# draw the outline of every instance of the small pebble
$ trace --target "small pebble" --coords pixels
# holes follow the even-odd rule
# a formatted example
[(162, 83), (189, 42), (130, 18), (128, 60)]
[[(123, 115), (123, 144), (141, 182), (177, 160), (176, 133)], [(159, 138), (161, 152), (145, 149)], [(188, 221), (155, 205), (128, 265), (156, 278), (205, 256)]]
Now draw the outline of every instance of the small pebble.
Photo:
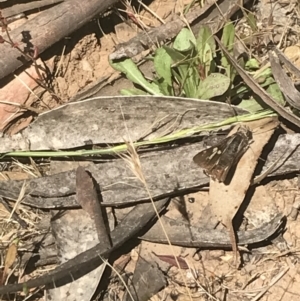
[(189, 203), (195, 203), (195, 198), (193, 197), (189, 197), (188, 200)]

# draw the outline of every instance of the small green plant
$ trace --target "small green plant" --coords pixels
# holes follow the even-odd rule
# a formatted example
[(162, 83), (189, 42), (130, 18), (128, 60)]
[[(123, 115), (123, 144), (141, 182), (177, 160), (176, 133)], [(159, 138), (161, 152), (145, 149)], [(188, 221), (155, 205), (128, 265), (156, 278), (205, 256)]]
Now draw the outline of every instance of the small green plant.
[(139, 88), (121, 90), (121, 94), (128, 95), (141, 95), (146, 94), (180, 96), (184, 97), (208, 99), (224, 94), (228, 89), (230, 85), (230, 78), (226, 75), (216, 72), (217, 68), (215, 61), (216, 53), (216, 45), (211, 30), (205, 26), (201, 28), (197, 37), (187, 28), (182, 29), (176, 38), (172, 46), (162, 46), (156, 50), (154, 56), (150, 58), (153, 62), (156, 74), (151, 82), (147, 80), (136, 66), (131, 59), (126, 59), (120, 62), (111, 62), (112, 67), (126, 75), (128, 79), (138, 86)]
[[(216, 50), (216, 44), (211, 31), (209, 27), (205, 26), (200, 28), (197, 38), (188, 28), (182, 29), (173, 42), (172, 46), (163, 46), (157, 49), (152, 57), (148, 58), (154, 63), (155, 74), (152, 80), (147, 80), (131, 59), (127, 59), (117, 62), (110, 62), (113, 68), (125, 74), (127, 78), (135, 84), (135, 88), (131, 89), (124, 89), (119, 92), (124, 95), (146, 95), (144, 94), (157, 95), (176, 96), (203, 99), (209, 99), (216, 98), (224, 101), (229, 98), (234, 101), (238, 98), (244, 108), (251, 108), (251, 112), (264, 109), (257, 100), (253, 99), (248, 96), (250, 91), (243, 83), (235, 84), (236, 71), (230, 64), (225, 56), (221, 53), (217, 57)], [(270, 94), (275, 98), (282, 102), (282, 95), (271, 74), (270, 68), (260, 71), (258, 61), (252, 58), (246, 62), (241, 61), (247, 71), (254, 74), (253, 75), (263, 87), (268, 88)], [(235, 30), (232, 23), (228, 23), (224, 26), (221, 40), (224, 46), (233, 54), (233, 49), (235, 37)]]

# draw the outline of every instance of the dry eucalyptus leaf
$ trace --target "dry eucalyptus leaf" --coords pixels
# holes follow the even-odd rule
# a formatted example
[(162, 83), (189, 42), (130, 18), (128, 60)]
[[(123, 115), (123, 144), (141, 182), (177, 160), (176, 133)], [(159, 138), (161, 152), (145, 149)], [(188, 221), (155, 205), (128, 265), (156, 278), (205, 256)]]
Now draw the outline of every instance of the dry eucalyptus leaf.
[(8, 271), (12, 266), (16, 259), (17, 255), (17, 241), (15, 241), (9, 246), (5, 259), (4, 270), (2, 275), (2, 279), (1, 283), (3, 284), (5, 281), (6, 277), (8, 273)]
[(210, 208), (212, 216), (222, 223), (227, 224), (228, 219), (232, 220), (244, 199), (246, 193), (250, 185), (257, 162), (265, 145), (267, 144), (273, 133), (275, 128), (278, 126), (278, 121), (271, 118), (266, 118), (261, 120), (249, 123), (247, 125), (253, 133), (253, 142), (240, 160), (237, 166), (234, 174), (229, 185), (211, 180), (210, 183)]
[[(99, 241), (94, 222), (88, 213), (82, 209), (78, 209), (76, 210), (69, 210), (62, 214), (55, 217), (52, 222), (52, 228), (55, 235), (57, 248), (58, 248), (58, 256), (61, 263), (63, 263), (71, 259), (77, 255), (95, 246)], [(52, 286), (47, 288), (47, 296), (49, 300), (56, 301), (64, 300), (81, 301), (90, 301), (99, 283), (105, 268), (105, 264), (103, 264), (94, 270), (80, 278), (72, 282), (59, 287), (56, 283)]]
[[(77, 198), (83, 209), (74, 210), (70, 210), (63, 213), (57, 212), (52, 221), (52, 226), (55, 236), (60, 260), (62, 263), (67, 261), (79, 254), (93, 247), (100, 242), (104, 245), (110, 246), (110, 242), (108, 238), (107, 230), (104, 224), (100, 205), (94, 185), (93, 180), (83, 167), (79, 166), (76, 173), (76, 184)], [(103, 264), (94, 270), (71, 283), (58, 287), (51, 287), (46, 291), (50, 299), (55, 301), (63, 300), (82, 301), (91, 299), (98, 285), (107, 264)]]
[[(50, 150), (75, 148), (93, 144), (105, 144), (122, 143), (123, 139), (135, 141), (144, 138), (145, 140), (158, 138), (184, 128), (188, 128), (209, 123), (219, 122), (233, 115), (231, 107), (226, 104), (209, 101), (175, 97), (150, 96), (133, 96), (101, 97), (74, 103), (70, 103), (49, 112), (39, 115), (33, 123), (17, 135), (0, 137), (0, 152), (3, 153), (15, 150)], [(239, 108), (235, 107), (237, 114), (249, 113)], [(47, 132), (47, 139), (44, 138)], [(127, 122), (125, 127), (124, 120)]]
[(294, 63), (296, 67), (300, 68), (300, 49), (299, 45), (288, 46), (284, 51), (284, 54)]
[(244, 215), (249, 221), (254, 228), (260, 227), (264, 223), (269, 220), (277, 214), (279, 210), (273, 198), (267, 190), (265, 185), (261, 185), (256, 187), (254, 192), (251, 198), (251, 201)]
[(5, 260), (5, 269), (9, 269), (13, 264), (16, 258), (17, 254), (17, 245), (14, 241), (14, 243), (12, 243), (9, 247)]

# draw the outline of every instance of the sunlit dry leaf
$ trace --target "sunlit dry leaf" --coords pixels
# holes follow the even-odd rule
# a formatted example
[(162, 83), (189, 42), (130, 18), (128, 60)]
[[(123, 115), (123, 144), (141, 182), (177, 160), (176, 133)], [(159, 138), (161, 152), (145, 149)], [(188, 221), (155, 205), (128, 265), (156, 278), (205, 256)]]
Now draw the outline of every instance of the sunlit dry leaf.
[(242, 157), (239, 162), (229, 185), (213, 181), (210, 182), (210, 192), (211, 213), (217, 220), (227, 225), (228, 218), (232, 219), (243, 201), (250, 184), (258, 160), (264, 147), (272, 135), (276, 126), (278, 125), (278, 121), (266, 118), (266, 119), (246, 124), (253, 130), (253, 141), (247, 151)]
[(5, 280), (6, 276), (7, 278), (8, 270), (11, 268), (15, 261), (17, 256), (17, 248), (18, 240), (15, 240), (9, 247), (5, 258), (4, 269), (2, 276), (2, 280), (1, 283), (4, 284)]
[(154, 252), (152, 252), (153, 254), (161, 260), (168, 263), (173, 266), (178, 267), (178, 266), (177, 261), (178, 262), (179, 264), (179, 268), (184, 269), (189, 269), (189, 267), (184, 258), (177, 256), (176, 255), (177, 263), (175, 257), (172, 255), (161, 255), (157, 254)]

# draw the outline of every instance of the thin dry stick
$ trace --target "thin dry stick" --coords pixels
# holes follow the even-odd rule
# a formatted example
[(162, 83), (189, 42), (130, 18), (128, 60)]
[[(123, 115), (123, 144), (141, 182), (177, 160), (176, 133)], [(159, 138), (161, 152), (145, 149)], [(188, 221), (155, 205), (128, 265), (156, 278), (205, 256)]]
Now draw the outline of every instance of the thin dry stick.
[(160, 127), (164, 120), (165, 119), (171, 116), (169, 114), (162, 117), (159, 119), (156, 118), (150, 126), (144, 130), (144, 131), (137, 140), (143, 139), (150, 135), (152, 133), (158, 128)]
[[(35, 108), (27, 106), (24, 104), (17, 103), (13, 102), (4, 101), (0, 101), (0, 103), (8, 105), (15, 106), (19, 108), (21, 111), (21, 109), (31, 111), (37, 114), (40, 114), (41, 112), (41, 111)], [(15, 112), (16, 113), (19, 111)]]
[(143, 6), (145, 10), (146, 10), (156, 18), (163, 24), (166, 24), (164, 20), (162, 19), (154, 12), (147, 6), (142, 2), (143, 1), (138, 0), (138, 3)]
[(66, 46), (65, 44), (62, 50), (62, 53), (61, 53), (59, 62), (58, 63), (56, 71), (54, 75), (54, 77), (58, 77), (57, 76), (61, 68), (63, 62), (64, 56), (66, 50)]
[(240, 267), (241, 261), (239, 250), (237, 244), (235, 229), (234, 230), (233, 222), (231, 217), (228, 217), (226, 222), (226, 226), (228, 227), (230, 239), (232, 247), (232, 249), (234, 256), (234, 263), (236, 268)]
[(35, 93), (34, 92), (19, 76), (15, 75), (14, 76), (26, 89), (38, 99), (41, 101), (42, 101), (40, 97)]
[[(7, 22), (6, 18), (3, 17), (0, 9), (0, 28), (3, 30), (1, 31), (6, 33), (6, 38), (4, 38), (1, 34), (0, 36), (1, 42), (9, 44), (11, 47), (17, 49), (28, 61), (32, 63), (39, 78), (40, 79), (36, 79), (32, 77), (29, 73), (25, 71), (26, 74), (30, 77), (40, 86), (41, 86), (50, 93), (51, 96), (59, 102), (60, 101), (59, 99), (53, 91), (49, 88), (45, 82), (45, 80), (41, 73), (44, 69), (37, 63), (38, 51), (37, 47), (33, 46), (33, 53), (32, 55), (21, 49), (16, 42), (13, 41), (10, 35), (8, 25), (7, 27)], [(44, 103), (46, 107), (48, 106)]]
[[(11, 276), (12, 276), (18, 267), (16, 264), (11, 270), (7, 276), (6, 280), (4, 284), (7, 285)], [(2, 298), (1, 300), (3, 300)]]
[(136, 26), (146, 31), (147, 28), (148, 30), (148, 26), (140, 19), (142, 18), (151, 21), (149, 18), (141, 17), (137, 12), (135, 9), (128, 0), (126, 0), (122, 1), (123, 4), (126, 8), (126, 10), (120, 9), (118, 9), (118, 11), (125, 12), (127, 15), (132, 21)]
[[(227, 18), (226, 17), (219, 6), (216, 0), (215, 1), (215, 5), (217, 8), (219, 12), (223, 19), (223, 25), (228, 22)], [(244, 40), (240, 38), (240, 37), (235, 31), (235, 36), (240, 42), (241, 44), (242, 42), (243, 47), (246, 49), (250, 52), (252, 51), (245, 45)], [(242, 10), (246, 9), (242, 6), (240, 6), (240, 9)], [(222, 28), (222, 24), (221, 24), (219, 29), (217, 31)], [(252, 54), (251, 54), (252, 56), (254, 55)], [(233, 23), (232, 21), (231, 23)]]
[[(30, 157), (29, 157), (32, 169), (36, 172), (34, 173), (30, 171), (31, 174), (33, 174), (33, 176), (37, 178), (38, 177), (42, 177), (42, 175), (39, 169), (38, 170), (38, 166), (34, 160)], [(27, 166), (25, 170), (29, 170), (29, 169)]]
[(109, 41), (108, 35), (104, 32), (101, 26), (100, 22), (100, 18), (97, 18), (97, 24), (100, 31), (105, 39)]
[(20, 204), (23, 199), (25, 195), (26, 188), (27, 184), (26, 186), (26, 181), (24, 181), (21, 189), (17, 200), (16, 201), (14, 206), (8, 219), (8, 223), (10, 221), (19, 204)]
[[(205, 295), (206, 295), (213, 300), (218, 301), (220, 300), (218, 299), (212, 295), (210, 291), (209, 292), (207, 288), (206, 290), (203, 285), (198, 281), (196, 281), (197, 285), (199, 286)], [(207, 281), (207, 287), (209, 288), (209, 284)], [(207, 280), (206, 278), (205, 280)]]
[[(158, 48), (160, 46), (158, 41), (156, 44), (149, 35), (146, 29), (149, 27), (144, 24), (141, 19), (152, 21), (151, 19), (145, 17), (139, 16), (140, 15), (136, 13), (136, 11), (127, 0), (125, 0), (124, 3), (124, 4), (127, 9), (127, 10), (118, 9), (120, 10), (118, 11), (122, 11), (126, 13), (127, 13), (128, 16), (133, 22), (134, 23), (142, 29), (143, 29), (144, 33), (148, 36), (149, 40), (151, 40), (153, 44), (152, 47), (154, 47), (154, 46)], [(119, 12), (118, 13), (120, 18), (125, 22), (126, 22)]]
[[(15, 159), (13, 159), (13, 164), (17, 166), (23, 170), (21, 171), (23, 171), (29, 175), (35, 178), (39, 177), (38, 176), (41, 177), (41, 175), (39, 171), (38, 171), (36, 166), (35, 165), (36, 169), (37, 170), (35, 170), (34, 166), (30, 166), (23, 164), (17, 160)], [(32, 164), (34, 163), (31, 157), (29, 158)], [(37, 175), (32, 171), (36, 171), (39, 174)]]
[(123, 284), (130, 297), (132, 301), (136, 301), (135, 300), (130, 291), (130, 290), (121, 274), (107, 261), (109, 260), (104, 259), (104, 258), (100, 256), (99, 255), (100, 259), (104, 262), (102, 263), (110, 267), (117, 275)]
[(288, 272), (289, 268), (288, 266), (286, 269), (282, 271), (276, 276), (272, 279), (269, 285), (253, 298), (251, 301), (258, 301), (269, 289), (273, 286)]

